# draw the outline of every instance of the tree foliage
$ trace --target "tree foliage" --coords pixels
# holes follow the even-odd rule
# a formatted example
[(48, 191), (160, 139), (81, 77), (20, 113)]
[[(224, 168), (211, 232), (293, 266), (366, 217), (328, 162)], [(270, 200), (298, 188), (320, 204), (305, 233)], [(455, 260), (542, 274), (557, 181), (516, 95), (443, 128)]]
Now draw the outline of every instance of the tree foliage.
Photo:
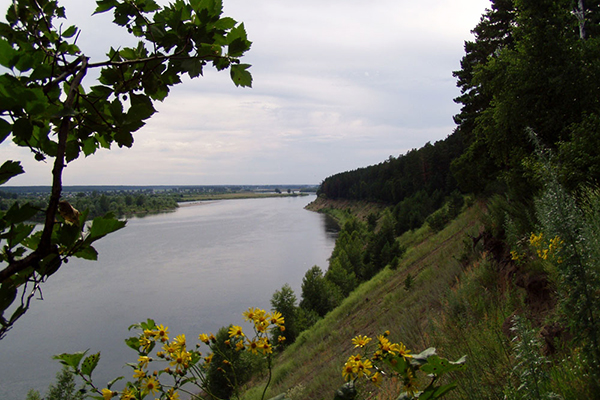
[[(81, 155), (90, 156), (100, 148), (110, 148), (114, 143), (120, 147), (132, 147), (134, 135), (155, 112), (153, 102), (165, 100), (171, 87), (181, 82), (181, 77), (186, 74), (192, 78), (200, 76), (207, 64), (221, 71), (229, 68), (232, 81), (238, 86), (251, 86), (252, 81), (248, 64), (240, 63), (240, 58), (250, 47), (244, 26), (231, 18), (222, 16), (221, 0), (203, 0), (177, 1), (163, 8), (153, 0), (97, 0), (95, 14), (113, 12), (115, 24), (122, 27), (139, 41), (134, 47), (108, 48), (105, 60), (95, 62), (81, 52), (77, 44), (79, 29), (76, 25), (63, 26), (67, 11), (54, 0), (15, 0), (8, 9), (5, 23), (0, 23), (0, 64), (7, 72), (0, 76), (0, 143), (8, 139), (18, 146), (29, 148), (37, 161), (53, 160), (51, 197), (44, 211), (29, 204), (15, 204), (8, 210), (0, 213), (0, 238), (4, 241), (0, 259), (0, 338), (27, 309), (40, 284), (58, 269), (70, 255), (94, 260), (98, 255), (92, 246), (93, 242), (125, 225), (110, 215), (96, 218), (91, 224), (85, 224), (86, 212), (79, 212), (61, 198), (63, 168)], [(18, 160), (6, 160), (0, 167), (0, 184), (24, 172)], [(44, 212), (44, 228), (35, 232), (32, 224), (25, 223), (38, 212)], [(18, 290), (23, 293), (21, 304), (8, 317), (3, 314), (14, 303)], [(85, 79), (91, 70), (98, 70), (96, 83), (85, 84)]]
[[(455, 100), (462, 105), (461, 113), (455, 117), (461, 137), (466, 146), (465, 152), (453, 164), (454, 174), (462, 189), (478, 192), (498, 179), (514, 196), (525, 197), (535, 194), (540, 185), (529, 177), (529, 173), (524, 162), (531, 158), (535, 146), (527, 134), (527, 128), (533, 129), (544, 147), (554, 149), (581, 137), (581, 127), (585, 125), (588, 135), (598, 137), (598, 125), (590, 124), (589, 115), (597, 115), (600, 111), (598, 99), (599, 82), (598, 57), (598, 6), (593, 2), (576, 2), (569, 0), (495, 0), (475, 29), (476, 40), (465, 44), (466, 54), (461, 63), (462, 70), (455, 72), (462, 95)], [(568, 145), (564, 153), (565, 161), (575, 168), (584, 167), (572, 158)], [(571, 177), (565, 176), (567, 186), (575, 186), (571, 178), (582, 180), (576, 171)], [(595, 175), (588, 179), (598, 181), (599, 176)], [(590, 167), (588, 159), (584, 166)]]

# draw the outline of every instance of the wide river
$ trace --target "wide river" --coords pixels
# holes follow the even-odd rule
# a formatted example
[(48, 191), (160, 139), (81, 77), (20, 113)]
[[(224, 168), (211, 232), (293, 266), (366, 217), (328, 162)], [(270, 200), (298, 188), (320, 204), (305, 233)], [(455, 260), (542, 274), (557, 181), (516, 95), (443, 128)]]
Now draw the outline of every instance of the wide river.
[(304, 210), (304, 206), (316, 197), (312, 195), (300, 197), (216, 201), (181, 207), (176, 212), (130, 219), (125, 228), (102, 239), (95, 246), (100, 255), (97, 262), (74, 259), (64, 266), (43, 285), (43, 301), (34, 301), (30, 309), (0, 343), (0, 400), (24, 400), (29, 389), (34, 388), (43, 394), (62, 366), (51, 356), (64, 352), (74, 352), (90, 349), (90, 354), (101, 351), (100, 363), (93, 375), (97, 384), (103, 387), (110, 380), (121, 375), (131, 378), (131, 367), (123, 367), (126, 362), (137, 362), (137, 354), (122, 342), (132, 334), (127, 330), (130, 325), (150, 318), (168, 327), (171, 337), (184, 333), (190, 342), (195, 344), (199, 333), (216, 332), (219, 328), (233, 323), (244, 326), (241, 313), (251, 306), (269, 309), (272, 294), (288, 282), (300, 301), (301, 281), (306, 271), (315, 264), (326, 270), (337, 234), (337, 225), (324, 215)]

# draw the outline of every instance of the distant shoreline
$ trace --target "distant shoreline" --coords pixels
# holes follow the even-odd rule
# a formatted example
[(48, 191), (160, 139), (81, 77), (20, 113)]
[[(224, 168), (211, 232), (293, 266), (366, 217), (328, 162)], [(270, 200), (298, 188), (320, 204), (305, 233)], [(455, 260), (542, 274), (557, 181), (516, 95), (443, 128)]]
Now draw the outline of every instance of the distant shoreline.
[(288, 197), (293, 197), (308, 196), (310, 193), (267, 193), (245, 192), (239, 193), (232, 193), (210, 194), (206, 194), (191, 196), (182, 200), (178, 200), (179, 207), (187, 207), (201, 204), (202, 202), (209, 201), (223, 200), (244, 199), (265, 198)]

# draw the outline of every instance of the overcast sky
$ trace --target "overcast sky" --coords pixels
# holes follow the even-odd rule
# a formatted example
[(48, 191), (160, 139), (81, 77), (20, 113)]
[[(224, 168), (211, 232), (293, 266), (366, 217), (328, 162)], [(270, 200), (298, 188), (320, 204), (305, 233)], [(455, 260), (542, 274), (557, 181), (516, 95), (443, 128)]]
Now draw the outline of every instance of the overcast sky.
[[(244, 23), (253, 46), (242, 61), (252, 64), (253, 88), (236, 88), (226, 71), (219, 73), (205, 68), (205, 76), (179, 84), (164, 102), (155, 105), (158, 111), (136, 135), (132, 149), (99, 150), (95, 155), (68, 164), (63, 181), (65, 185), (92, 184), (144, 185), (149, 184), (203, 185), (208, 184), (317, 184), (332, 174), (367, 166), (447, 137), (454, 129), (453, 117), (460, 109), (452, 100), (460, 94), (451, 72), (458, 69), (464, 52), (464, 41), (472, 39), (471, 31), (489, 4), (486, 0), (224, 0), (224, 14)], [(61, 0), (70, 21), (82, 29), (78, 44), (93, 62), (102, 61), (109, 47), (134, 44), (112, 21), (112, 13), (91, 16), (96, 4), (93, 0)], [(0, 147), (3, 159), (20, 159), (27, 173), (10, 181), (9, 185), (50, 185), (50, 164), (34, 162), (31, 154), (5, 141)], [(3, 16), (11, 0), (0, 0)]]

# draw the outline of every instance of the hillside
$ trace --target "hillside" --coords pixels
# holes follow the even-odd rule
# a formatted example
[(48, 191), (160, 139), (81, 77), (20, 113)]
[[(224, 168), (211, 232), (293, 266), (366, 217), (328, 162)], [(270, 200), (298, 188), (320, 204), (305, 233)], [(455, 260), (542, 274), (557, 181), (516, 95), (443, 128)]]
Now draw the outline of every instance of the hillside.
[[(410, 246), (398, 268), (394, 270), (387, 268), (359, 287), (337, 308), (299, 337), (295, 344), (286, 349), (276, 360), (273, 384), (269, 392), (273, 396), (295, 387), (303, 387), (301, 398), (311, 399), (332, 398), (335, 391), (343, 382), (341, 371), (344, 362), (352, 352), (351, 339), (359, 334), (373, 337), (387, 330), (391, 332), (390, 338), (405, 344), (416, 352), (431, 346), (438, 347), (440, 353), (451, 358), (459, 355), (464, 350), (454, 344), (439, 340), (437, 331), (444, 323), (444, 312), (448, 306), (448, 293), (457, 288), (465, 276), (465, 267), (459, 260), (471, 257), (470, 238), (479, 236), (483, 226), (479, 221), (484, 206), (478, 204), (468, 209), (457, 219), (436, 235), (427, 227), (405, 234), (398, 239), (404, 246)], [(386, 382), (379, 391), (372, 391), (374, 387), (364, 386), (366, 398), (393, 398), (394, 382)], [(414, 280), (407, 290), (405, 282), (409, 274)], [(256, 398), (249, 393), (247, 398)]]
[[(542, 399), (546, 398), (583, 399), (598, 398), (597, 386), (589, 375), (589, 359), (580, 349), (595, 350), (585, 337), (575, 339), (567, 327), (577, 322), (574, 314), (567, 315), (562, 311), (565, 304), (565, 284), (555, 266), (568, 261), (554, 257), (553, 263), (539, 251), (541, 235), (532, 235), (531, 248), (534, 252), (516, 256), (499, 227), (506, 223), (505, 203), (497, 198), (465, 207), (458, 217), (436, 232), (427, 223), (394, 239), (406, 250), (396, 268), (388, 265), (371, 279), (357, 287), (340, 305), (299, 336), (294, 344), (275, 357), (272, 382), (265, 398), (276, 396), (280, 399), (332, 399), (336, 390), (343, 384), (342, 368), (349, 356), (357, 352), (350, 340), (359, 335), (374, 337), (388, 330), (391, 342), (403, 343), (415, 354), (434, 346), (440, 356), (453, 360), (467, 356), (466, 368), (450, 375), (458, 386), (443, 398), (452, 399)], [(363, 379), (357, 383), (358, 399), (396, 399), (404, 389), (402, 382), (390, 376), (377, 387)], [(372, 214), (379, 206), (362, 202), (320, 200), (309, 206), (337, 215), (348, 215), (349, 208), (358, 215)], [(253, 380), (253, 387), (244, 394), (243, 399), (260, 399), (265, 382)], [(594, 325), (586, 335), (593, 338)], [(421, 381), (421, 388), (428, 383)]]

